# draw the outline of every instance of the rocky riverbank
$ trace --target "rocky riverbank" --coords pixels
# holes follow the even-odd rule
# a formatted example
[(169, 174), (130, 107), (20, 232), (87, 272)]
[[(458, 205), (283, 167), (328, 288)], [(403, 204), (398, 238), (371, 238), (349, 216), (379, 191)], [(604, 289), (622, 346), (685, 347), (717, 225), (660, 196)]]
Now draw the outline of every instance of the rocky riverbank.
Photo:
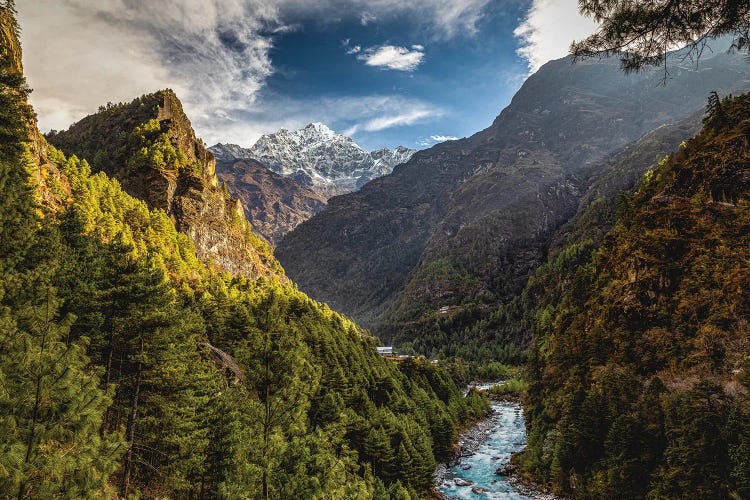
[(457, 453), (449, 463), (439, 465), (435, 474), (435, 484), (439, 486), (448, 480), (454, 480), (454, 474), (450, 469), (454, 467), (460, 467), (462, 459), (473, 456), (479, 447), (489, 436), (498, 423), (497, 412), (493, 410), (493, 412), (486, 418), (480, 421), (470, 428), (459, 437)]
[(435, 472), (435, 497), (443, 499), (492, 497), (492, 493), (503, 493), (503, 498), (553, 500), (557, 498), (537, 487), (521, 480), (510, 461), (511, 455), (521, 450), (525, 445), (525, 431), (521, 407), (516, 401), (493, 402), (493, 412), (486, 418), (476, 424), (460, 436), (456, 456), (447, 464), (441, 464)]

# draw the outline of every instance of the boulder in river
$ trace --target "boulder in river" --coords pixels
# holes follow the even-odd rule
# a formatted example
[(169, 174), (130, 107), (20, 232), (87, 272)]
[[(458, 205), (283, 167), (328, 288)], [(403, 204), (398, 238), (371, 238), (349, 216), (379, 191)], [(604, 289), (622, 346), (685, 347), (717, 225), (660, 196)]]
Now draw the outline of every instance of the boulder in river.
[(461, 466), (461, 470), (470, 470), (472, 466), (468, 464)]
[(477, 494), (484, 494), (488, 492), (489, 491), (487, 488), (481, 487), (474, 487), (470, 490), (474, 493)]
[(470, 486), (475, 483), (474, 482), (469, 480), (465, 480), (461, 478), (455, 478), (454, 482), (456, 486)]
[(503, 465), (496, 470), (495, 474), (502, 476), (508, 476), (512, 474), (515, 467), (510, 463), (508, 463)]

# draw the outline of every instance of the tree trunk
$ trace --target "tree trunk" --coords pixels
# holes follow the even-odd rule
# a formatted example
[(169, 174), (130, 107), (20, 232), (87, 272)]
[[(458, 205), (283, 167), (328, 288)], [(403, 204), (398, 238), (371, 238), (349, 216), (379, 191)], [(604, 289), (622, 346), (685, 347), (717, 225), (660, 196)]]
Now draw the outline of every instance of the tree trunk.
[[(24, 465), (29, 463), (31, 459), (34, 441), (36, 436), (36, 425), (41, 402), (42, 382), (43, 377), (37, 374), (34, 409), (33, 407), (26, 453), (24, 463)], [(42, 335), (40, 347), (40, 352), (44, 353), (46, 345), (46, 341), (49, 330), (50, 314), (50, 289), (47, 290), (46, 317), (44, 329)], [(22, 480), (20, 484), (17, 498), (20, 500), (24, 497), (26, 485), (26, 481)]]
[(140, 345), (140, 353), (137, 368), (137, 372), (136, 381), (129, 419), (127, 432), (128, 448), (120, 492), (123, 497), (127, 496), (132, 469), (133, 449), (139, 397), (140, 385), (142, 369), (142, 358), (144, 347), (143, 337), (141, 338)]

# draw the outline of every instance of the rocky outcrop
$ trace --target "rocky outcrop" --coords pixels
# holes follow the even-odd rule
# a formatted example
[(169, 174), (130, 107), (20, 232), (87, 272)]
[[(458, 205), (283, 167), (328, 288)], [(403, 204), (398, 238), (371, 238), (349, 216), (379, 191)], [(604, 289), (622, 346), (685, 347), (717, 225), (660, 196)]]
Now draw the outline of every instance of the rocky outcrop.
[(127, 104), (109, 105), (73, 125), (66, 131), (48, 135), (48, 140), (64, 152), (88, 159), (94, 168), (117, 178), (128, 193), (147, 202), (151, 208), (162, 209), (170, 215), (179, 231), (191, 236), (200, 257), (211, 261), (224, 270), (254, 278), (270, 275), (283, 275), (283, 271), (273, 257), (270, 247), (252, 232), (239, 199), (233, 198), (219, 187), (214, 156), (196, 136), (177, 96), (170, 90), (164, 90), (137, 99)]
[(0, 12), (0, 50), (3, 61), (3, 65), (10, 73), (23, 74), (22, 53), (17, 33), (18, 29), (17, 23), (10, 10), (7, 10), (4, 5)]
[(260, 163), (252, 159), (238, 160), (231, 160), (220, 159), (217, 163), (218, 176), (230, 193), (236, 196), (241, 200), (245, 215), (256, 233), (262, 236), (271, 244), (276, 245), (282, 237), (298, 225), (324, 209), (326, 205), (326, 198), (302, 186), (292, 179), (272, 172)]
[[(662, 85), (659, 71), (623, 76), (616, 60), (588, 61), (573, 65), (568, 58), (550, 62), (528, 80), (490, 127), (466, 139), (444, 143), (415, 154), (410, 161), (395, 168), (392, 174), (367, 183), (361, 191), (330, 200), (328, 209), (287, 235), (277, 249), (277, 255), (291, 277), (308, 293), (357, 318), (387, 341), (419, 340), (415, 347), (425, 351), (445, 346), (445, 339), (473, 327), (517, 293), (537, 266), (543, 261), (551, 234), (576, 213), (580, 197), (588, 190), (589, 177), (600, 161), (657, 127), (680, 119), (703, 107), (709, 90), (730, 91), (748, 80), (750, 69), (740, 56), (718, 53), (702, 62), (701, 70), (687, 64), (674, 72), (667, 88)], [(476, 338), (459, 342), (479, 346), (498, 339)], [(438, 311), (449, 305), (450, 317), (438, 318)], [(438, 343), (421, 342), (425, 337), (442, 338)], [(435, 334), (436, 323), (444, 330)]]
[(274, 172), (291, 178), (303, 186), (327, 198), (355, 191), (371, 180), (390, 173), (395, 166), (409, 160), (415, 151), (401, 146), (393, 150), (385, 148), (370, 153), (364, 150), (350, 138), (336, 133), (321, 123), (311, 123), (301, 130), (291, 131), (283, 129), (275, 133), (262, 136), (249, 150), (233, 144), (218, 144), (209, 148), (223, 162), (239, 159), (254, 159), (260, 162)]
[[(54, 211), (61, 210), (70, 194), (70, 187), (68, 181), (60, 172), (56, 165), (49, 161), (48, 143), (38, 130), (36, 115), (27, 100), (27, 92), (22, 92), (17, 97), (17, 103), (22, 109), (27, 132), (29, 150), (33, 158), (29, 168), (33, 168), (32, 175), (32, 180), (36, 185), (40, 204), (45, 210)], [(18, 27), (11, 11), (5, 5), (0, 11), (0, 59), (4, 70), (21, 78), (23, 74), (22, 53), (17, 33)], [(13, 87), (5, 87), (4, 92), (17, 92)]]

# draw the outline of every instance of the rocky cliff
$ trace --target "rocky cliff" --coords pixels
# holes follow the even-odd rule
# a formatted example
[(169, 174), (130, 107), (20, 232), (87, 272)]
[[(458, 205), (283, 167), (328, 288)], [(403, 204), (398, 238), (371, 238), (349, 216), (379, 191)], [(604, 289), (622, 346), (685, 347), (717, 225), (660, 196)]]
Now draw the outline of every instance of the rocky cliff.
[(272, 172), (259, 162), (251, 159), (240, 160), (217, 158), (217, 174), (230, 193), (236, 195), (241, 201), (248, 220), (256, 233), (262, 236), (271, 244), (276, 245), (284, 235), (325, 208), (327, 200), (323, 196), (302, 186), (292, 179)]
[[(14, 105), (20, 107), (23, 115), (28, 141), (29, 152), (32, 156), (32, 179), (36, 185), (38, 198), (44, 208), (51, 210), (56, 210), (63, 206), (67, 197), (70, 193), (68, 181), (60, 172), (56, 165), (49, 161), (48, 144), (38, 129), (36, 115), (27, 101), (27, 91), (19, 93), (11, 86), (4, 90), (11, 94), (19, 94), (7, 96), (15, 100)], [(18, 27), (14, 17), (12, 7), (6, 5), (0, 12), (0, 59), (8, 77), (12, 79), (17, 78), (23, 83), (23, 71), (21, 47), (16, 34)], [(7, 140), (8, 131), (1, 133), (1, 140)], [(48, 185), (53, 183), (58, 187), (53, 190)]]
[(349, 137), (336, 133), (321, 123), (311, 123), (302, 129), (294, 131), (283, 129), (275, 133), (262, 136), (249, 150), (232, 144), (218, 144), (210, 148), (215, 155), (225, 161), (248, 158), (257, 160), (276, 173), (290, 177), (302, 185), (328, 198), (334, 196), (351, 192), (359, 189), (370, 180), (390, 173), (395, 166), (406, 161), (413, 155), (415, 151), (401, 146), (393, 150), (385, 148), (372, 152), (365, 151)]
[(102, 106), (98, 113), (84, 118), (65, 131), (48, 135), (48, 140), (66, 153), (89, 159), (92, 167), (118, 179), (128, 193), (147, 202), (150, 207), (164, 210), (172, 219), (180, 231), (192, 236), (200, 258), (209, 259), (221, 268), (253, 278), (273, 274), (283, 274), (268, 245), (255, 236), (245, 218), (241, 201), (228, 195), (219, 185), (215, 170), (216, 163), (213, 155), (196, 136), (177, 96), (170, 89), (137, 98), (132, 103)]
[[(445, 143), (415, 154), (410, 161), (396, 168), (392, 174), (369, 183), (359, 192), (332, 199), (327, 210), (286, 235), (276, 253), (292, 278), (307, 292), (356, 317), (384, 337), (401, 343), (429, 336), (444, 339), (482, 322), (488, 313), (520, 291), (532, 271), (543, 261), (550, 235), (576, 212), (581, 196), (587, 192), (592, 171), (600, 161), (657, 127), (681, 119), (703, 106), (707, 92), (714, 89), (726, 91), (747, 85), (750, 70), (741, 58), (720, 52), (702, 63), (701, 69), (686, 65), (674, 73), (668, 87), (661, 85), (662, 74), (654, 71), (625, 77), (615, 61), (589, 61), (573, 65), (568, 58), (550, 62), (528, 80), (490, 127), (467, 139)], [(362, 284), (352, 290), (351, 282)]]

